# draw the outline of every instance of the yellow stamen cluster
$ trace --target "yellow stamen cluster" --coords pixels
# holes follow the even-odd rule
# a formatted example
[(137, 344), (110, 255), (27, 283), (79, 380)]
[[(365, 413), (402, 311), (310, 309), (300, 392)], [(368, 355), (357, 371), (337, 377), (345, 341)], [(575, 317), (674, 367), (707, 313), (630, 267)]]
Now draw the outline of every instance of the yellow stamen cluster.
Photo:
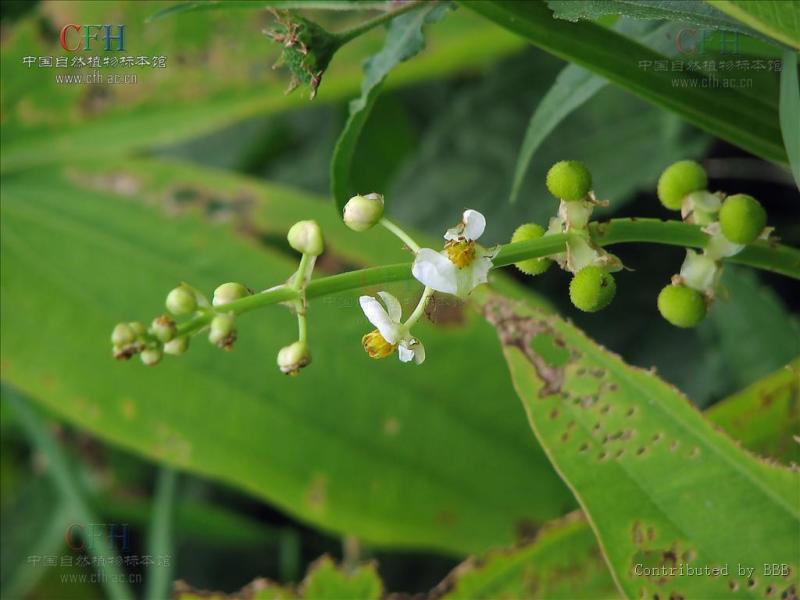
[(369, 357), (375, 359), (380, 359), (385, 358), (393, 353), (397, 346), (389, 343), (380, 333), (377, 329), (365, 334), (362, 338), (362, 344)]
[(460, 269), (469, 265), (474, 261), (476, 254), (475, 242), (459, 238), (459, 240), (450, 240), (445, 245), (445, 249), (450, 260), (454, 264)]

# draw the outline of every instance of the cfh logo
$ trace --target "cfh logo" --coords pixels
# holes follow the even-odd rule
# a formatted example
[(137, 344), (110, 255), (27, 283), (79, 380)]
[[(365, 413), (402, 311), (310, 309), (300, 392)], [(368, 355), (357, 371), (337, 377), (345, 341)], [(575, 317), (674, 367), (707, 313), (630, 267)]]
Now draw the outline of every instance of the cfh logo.
[(76, 552), (85, 550), (90, 551), (94, 549), (99, 540), (106, 540), (111, 547), (116, 547), (123, 552), (127, 551), (129, 547), (129, 535), (128, 524), (119, 524), (91, 523), (87, 524), (73, 523), (65, 529), (65, 542), (70, 549)]
[[(102, 42), (104, 46), (103, 50), (107, 52), (112, 51), (124, 52), (124, 25), (112, 25), (108, 24), (96, 25), (88, 24), (84, 25), (72, 24), (66, 24), (60, 32), (60, 44), (68, 52), (85, 51), (93, 51), (92, 42)], [(116, 48), (111, 47), (114, 40)], [(115, 26), (117, 33), (113, 34)]]
[(677, 51), (682, 55), (704, 54), (708, 51), (712, 51), (716, 50), (721, 55), (739, 53), (739, 41), (738, 32), (734, 32), (722, 30), (700, 30), (692, 28), (680, 29), (676, 36), (675, 41)]

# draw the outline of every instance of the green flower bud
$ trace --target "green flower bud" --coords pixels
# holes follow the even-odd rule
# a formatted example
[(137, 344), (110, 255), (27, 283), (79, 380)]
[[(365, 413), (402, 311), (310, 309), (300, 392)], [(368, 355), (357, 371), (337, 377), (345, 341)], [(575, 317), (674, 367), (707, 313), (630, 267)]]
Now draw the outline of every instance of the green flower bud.
[(173, 314), (177, 316), (192, 314), (197, 308), (197, 302), (194, 291), (186, 285), (181, 284), (169, 292), (166, 299), (166, 308)]
[(290, 246), (298, 252), (314, 256), (320, 255), (324, 249), (324, 243), (322, 233), (320, 227), (316, 221), (311, 220), (296, 222), (289, 230), (287, 237)]
[(134, 333), (137, 338), (142, 337), (146, 332), (145, 326), (141, 322), (136, 321), (127, 323)]
[(236, 338), (236, 331), (234, 325), (234, 313), (217, 314), (211, 321), (209, 335), (209, 341), (214, 344), (226, 350), (230, 350)]
[(674, 163), (665, 169), (658, 180), (657, 193), (660, 202), (667, 208), (673, 210), (680, 210), (684, 199), (687, 195), (693, 192), (706, 189), (708, 184), (707, 176), (703, 168), (696, 161), (684, 160)]
[(220, 306), (250, 295), (250, 291), (242, 284), (234, 282), (230, 282), (220, 285), (215, 289), (212, 303), (214, 307)]
[(301, 341), (297, 341), (290, 345), (282, 348), (279, 352), (277, 358), (277, 364), (282, 372), (289, 375), (297, 375), (301, 369), (311, 363), (311, 357), (309, 349), (306, 343)]
[(702, 295), (697, 291), (682, 285), (671, 284), (663, 288), (658, 297), (657, 303), (659, 312), (669, 322), (677, 327), (686, 328), (694, 327), (704, 319), (707, 309), (706, 303)]
[(188, 348), (189, 342), (188, 336), (183, 336), (181, 337), (177, 337), (171, 340), (164, 345), (164, 352), (171, 355), (180, 355), (186, 352)]
[(162, 315), (153, 320), (150, 330), (151, 334), (157, 338), (160, 342), (164, 343), (168, 342), (175, 337), (177, 329), (175, 322), (172, 318), (166, 315)]
[(113, 329), (111, 337), (112, 344), (115, 346), (126, 346), (136, 341), (137, 337), (136, 333), (130, 325), (126, 323), (119, 323)]
[(761, 204), (753, 197), (743, 194), (737, 194), (727, 197), (720, 210), (719, 221), (723, 235), (732, 242), (746, 245), (756, 240), (766, 226), (767, 218), (766, 212)]
[(357, 195), (351, 198), (344, 207), (343, 214), (344, 223), (351, 229), (358, 232), (361, 232), (369, 229), (379, 222), (383, 215), (384, 211), (384, 199), (382, 195), (377, 193), (362, 195)]
[(140, 357), (142, 362), (147, 366), (153, 366), (157, 364), (161, 361), (162, 355), (161, 349), (157, 348), (147, 348), (141, 351)]
[(615, 296), (616, 286), (613, 276), (599, 267), (595, 266), (587, 266), (582, 269), (572, 278), (569, 290), (571, 301), (577, 308), (585, 312), (596, 312), (606, 307)]
[(546, 185), (551, 194), (557, 198), (567, 201), (573, 201), (582, 200), (587, 197), (592, 186), (592, 179), (591, 174), (585, 165), (578, 161), (560, 161), (552, 166), (549, 170), (546, 177)]
[[(514, 232), (511, 239), (511, 243), (539, 239), (544, 235), (545, 231), (540, 225), (533, 223), (520, 225)], [(534, 276), (545, 272), (553, 262), (547, 258), (532, 258), (515, 263), (516, 268), (526, 274)]]

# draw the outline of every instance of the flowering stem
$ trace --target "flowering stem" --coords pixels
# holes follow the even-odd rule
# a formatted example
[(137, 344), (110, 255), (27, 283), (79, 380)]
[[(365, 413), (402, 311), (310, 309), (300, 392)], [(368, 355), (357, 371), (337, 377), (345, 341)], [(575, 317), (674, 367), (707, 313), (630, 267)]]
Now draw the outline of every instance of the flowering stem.
[(335, 34), (340, 47), (367, 32), (381, 25), (390, 21), (400, 15), (420, 7), (424, 2), (424, 0), (415, 0), (409, 2), (397, 9), (385, 12), (385, 13), (362, 23), (346, 31)]
[(417, 322), (424, 312), (428, 302), (434, 291), (432, 288), (426, 286), (420, 299), (416, 307), (405, 323), (405, 326), (409, 329)]
[(420, 249), (419, 245), (401, 228), (383, 216), (379, 223), (396, 236), (402, 241), (415, 253)]
[[(676, 221), (628, 218), (590, 224), (591, 237), (601, 246), (631, 242), (644, 242), (686, 247), (702, 248), (709, 238), (700, 227)], [(305, 288), (305, 298), (311, 299), (349, 290), (412, 279), (411, 262), (362, 269), (309, 281)], [(775, 272), (800, 280), (800, 250), (773, 242), (757, 241), (726, 261)], [(506, 266), (525, 259), (545, 257), (563, 252), (570, 234), (562, 233), (543, 237), (539, 239), (503, 245), (493, 261), (494, 268)], [(225, 304), (227, 310), (240, 314), (262, 306), (300, 299), (302, 294), (297, 290), (284, 285)], [(192, 334), (207, 326), (212, 318), (212, 314), (200, 314), (178, 326), (178, 335)], [(383, 219), (382, 223), (413, 249), (418, 246), (408, 236), (393, 224)], [(408, 321), (424, 310), (419, 304)]]

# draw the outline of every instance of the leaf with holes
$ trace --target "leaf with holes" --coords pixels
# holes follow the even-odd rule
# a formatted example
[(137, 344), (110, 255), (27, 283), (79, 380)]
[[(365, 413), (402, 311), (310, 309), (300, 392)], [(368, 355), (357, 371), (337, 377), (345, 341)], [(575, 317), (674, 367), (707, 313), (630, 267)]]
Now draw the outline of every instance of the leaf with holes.
[[(710, 423), (679, 393), (652, 373), (628, 366), (618, 357), (591, 341), (580, 330), (558, 317), (487, 292), (480, 300), (485, 317), (496, 327), (515, 386), (537, 438), (587, 514), (619, 586), (628, 597), (691, 598), (722, 598), (738, 590), (738, 597), (759, 597), (794, 593), (798, 579), (797, 531), (800, 524), (800, 474), (780, 464), (768, 463), (748, 453)], [(784, 574), (770, 575), (764, 564), (788, 565)], [(738, 566), (754, 570), (742, 576)]]

